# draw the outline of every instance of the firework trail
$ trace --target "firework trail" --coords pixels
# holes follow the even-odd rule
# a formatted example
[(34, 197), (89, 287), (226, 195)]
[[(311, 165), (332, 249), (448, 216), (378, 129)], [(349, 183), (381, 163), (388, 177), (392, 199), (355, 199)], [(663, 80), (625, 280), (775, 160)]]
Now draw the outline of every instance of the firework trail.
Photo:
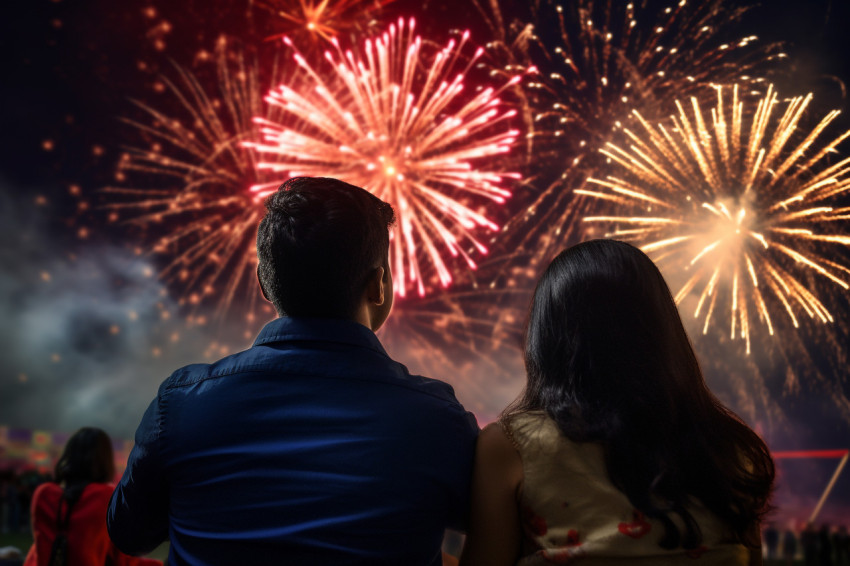
[(850, 289), (850, 268), (846, 262), (850, 245), (847, 228), (850, 217), (850, 157), (831, 163), (829, 158), (850, 131), (824, 142), (822, 137), (839, 112), (829, 112), (810, 132), (801, 129), (801, 120), (813, 96), (796, 97), (782, 104), (771, 86), (751, 113), (734, 87), (728, 102), (729, 89), (717, 88), (716, 104), (707, 117), (694, 97), (689, 108), (677, 102), (678, 111), (669, 125), (653, 125), (636, 112), (637, 130), (625, 129), (628, 146), (608, 143), (601, 152), (613, 162), (610, 176), (588, 179), (588, 188), (576, 191), (595, 200), (613, 203), (617, 211), (609, 215), (587, 216), (585, 222), (613, 225), (610, 236), (634, 242), (656, 260), (671, 280), (684, 281), (674, 296), (678, 304), (694, 297), (693, 316), (701, 320), (704, 334), (715, 324), (726, 326), (731, 339), (744, 339), (748, 353), (756, 320), (773, 336), (780, 319), (798, 328), (804, 320), (830, 324), (836, 320), (824, 297)]
[(360, 32), (376, 23), (371, 15), (394, 0), (257, 0), (257, 6), (273, 16), (272, 24), (278, 31), (272, 38), (287, 36), (301, 44), (318, 44), (338, 37), (345, 32)]
[[(421, 297), (435, 283), (446, 288), (452, 281), (451, 258), (462, 258), (471, 270), (477, 267), (472, 255), (489, 251), (476, 235), (482, 229), (496, 231), (499, 227), (487, 216), (487, 206), (500, 205), (512, 195), (507, 186), (519, 175), (505, 170), (505, 155), (510, 151), (519, 133), (508, 124), (516, 112), (500, 100), (501, 93), (519, 80), (519, 76), (503, 82), (498, 88), (487, 87), (468, 94), (465, 84), (467, 74), (482, 56), (483, 48), (467, 59), (463, 55), (469, 36), (468, 32), (436, 52), (414, 32), (415, 22), (400, 20), (376, 40), (367, 40), (361, 52), (344, 51), (335, 39), (326, 54), (327, 70), (315, 69), (286, 38), (296, 63), (308, 79), (299, 86), (282, 84), (267, 95), (268, 104), (282, 114), (279, 120), (259, 118), (263, 142), (245, 144), (267, 158), (258, 166), (282, 179), (292, 176), (331, 176), (365, 188), (394, 206), (399, 223), (391, 238), (391, 260), (400, 296), (415, 288)], [(254, 187), (257, 195), (263, 195), (263, 187)]]
[(181, 289), (181, 304), (196, 305), (206, 302), (215, 303), (221, 316), (235, 303), (247, 300), (247, 320), (251, 323), (258, 309), (255, 275), (256, 259), (255, 244), (256, 228), (264, 213), (262, 202), (248, 188), (252, 186), (276, 187), (259, 168), (253, 153), (240, 144), (254, 136), (254, 117), (265, 113), (257, 64), (247, 62), (244, 56), (222, 43), (217, 52), (217, 89), (206, 90), (190, 71), (177, 66), (178, 82), (162, 79), (180, 111), (169, 114), (134, 100), (149, 122), (126, 120), (149, 143), (149, 147), (131, 147), (123, 154), (118, 167), (117, 179), (133, 178), (134, 183), (144, 179), (155, 184), (156, 188), (111, 187), (104, 190), (109, 196), (110, 219), (135, 227), (154, 254), (168, 258), (160, 277)]
[(571, 189), (581, 184), (586, 176), (605, 166), (597, 151), (622, 127), (631, 123), (630, 110), (636, 109), (646, 116), (660, 116), (672, 112), (674, 99), (705, 94), (714, 84), (744, 83), (748, 91), (764, 91), (763, 79), (756, 76), (774, 58), (784, 57), (773, 44), (757, 48), (757, 37), (747, 36), (730, 42), (724, 39), (747, 8), (725, 7), (722, 0), (699, 2), (681, 0), (662, 10), (649, 7), (647, 0), (635, 2), (580, 0), (570, 2), (535, 0), (520, 10), (494, 0), (480, 10), (488, 16), (507, 70), (512, 73), (532, 69), (523, 85), (533, 116), (532, 128), (536, 154), (542, 157), (552, 175), (538, 182), (543, 188), (511, 223), (510, 232), (519, 232), (520, 238), (507, 238), (512, 247), (518, 242), (529, 245), (533, 260), (545, 262), (570, 240), (593, 235), (578, 234), (580, 217), (594, 203), (576, 196)]

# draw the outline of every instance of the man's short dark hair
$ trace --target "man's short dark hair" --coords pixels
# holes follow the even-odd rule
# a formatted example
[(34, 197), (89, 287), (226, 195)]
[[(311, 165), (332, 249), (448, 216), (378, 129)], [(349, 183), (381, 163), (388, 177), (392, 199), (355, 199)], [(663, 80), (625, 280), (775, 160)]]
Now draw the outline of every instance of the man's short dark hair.
[(259, 225), (257, 238), (258, 276), (266, 294), (280, 315), (334, 318), (350, 318), (354, 313), (370, 274), (376, 268), (385, 265), (389, 248), (389, 228), (395, 220), (392, 207), (362, 188), (331, 178), (296, 177), (285, 182), (265, 202), (267, 213)]

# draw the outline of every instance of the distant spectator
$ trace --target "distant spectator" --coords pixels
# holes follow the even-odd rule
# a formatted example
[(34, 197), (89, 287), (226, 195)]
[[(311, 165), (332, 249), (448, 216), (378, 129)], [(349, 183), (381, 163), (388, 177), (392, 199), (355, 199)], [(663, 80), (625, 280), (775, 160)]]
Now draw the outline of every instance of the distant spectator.
[(18, 527), (17, 532), (30, 532), (30, 508), (35, 489), (43, 482), (42, 477), (39, 473), (34, 470), (28, 470), (21, 474), (18, 480), (18, 490), (20, 515), (18, 519)]
[(764, 545), (766, 549), (768, 559), (772, 560), (777, 558), (777, 552), (780, 534), (774, 523), (769, 522), (763, 532)]
[(833, 536), (833, 544), (835, 563), (836, 566), (850, 566), (850, 535), (846, 526), (842, 524), (836, 531)]
[(801, 535), (801, 543), (803, 550), (805, 566), (817, 566), (818, 562), (818, 534), (814, 527), (813, 523), (809, 522), (806, 525)]
[(9, 499), (12, 482), (12, 476), (4, 474), (3, 476), (0, 476), (0, 534), (5, 534), (9, 532), (9, 526), (10, 508)]
[(788, 566), (792, 566), (797, 550), (797, 539), (795, 533), (789, 528), (784, 532), (782, 542), (782, 555), (785, 561)]
[(830, 535), (830, 529), (828, 524), (823, 524), (818, 533), (818, 562), (819, 566), (833, 566), (832, 553), (832, 543)]
[(21, 564), (22, 555), (21, 551), (17, 547), (11, 546), (6, 546), (4, 547), (0, 547), (0, 566), (4, 566), (7, 564)]
[[(131, 557), (118, 551), (110, 541), (106, 528), (106, 511), (114, 486), (111, 482), (115, 473), (111, 440), (105, 432), (96, 428), (82, 428), (69, 439), (55, 469), (55, 482), (42, 483), (33, 494), (31, 516), (34, 541), (26, 558), (24, 566), (44, 566), (57, 563), (70, 565), (159, 566), (159, 561)], [(59, 554), (64, 555), (64, 560), (56, 560)]]
[(20, 532), (21, 513), (20, 502), (20, 491), (19, 478), (15, 477), (8, 484), (6, 492), (8, 509), (7, 522), (7, 526), (8, 532), (15, 533)]

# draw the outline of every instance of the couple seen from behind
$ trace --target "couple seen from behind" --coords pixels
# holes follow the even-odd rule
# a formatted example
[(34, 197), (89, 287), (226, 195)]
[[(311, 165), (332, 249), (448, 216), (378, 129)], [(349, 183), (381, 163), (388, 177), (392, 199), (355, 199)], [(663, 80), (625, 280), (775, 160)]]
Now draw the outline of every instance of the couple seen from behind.
[(559, 564), (761, 564), (759, 521), (767, 510), (774, 476), (773, 462), (763, 441), (710, 393), (667, 286), (653, 262), (635, 246), (612, 240), (591, 240), (566, 249), (551, 262), (537, 285), (529, 313), (525, 341), (526, 384), (522, 395), (482, 432), (445, 382), (414, 375), (387, 355), (375, 334), (389, 316), (394, 294), (388, 253), (394, 210), (369, 192), (332, 178), (291, 178), (269, 197), (257, 237), (258, 276), (262, 292), (280, 315), (264, 327), (251, 348), (213, 363), (182, 367), (164, 381), (140, 422), (126, 469), (111, 498), (107, 516), (108, 533), (118, 550), (139, 556), (170, 540), (168, 564), (438, 565), (453, 559), (440, 551), (446, 528), (467, 533), (460, 565)]

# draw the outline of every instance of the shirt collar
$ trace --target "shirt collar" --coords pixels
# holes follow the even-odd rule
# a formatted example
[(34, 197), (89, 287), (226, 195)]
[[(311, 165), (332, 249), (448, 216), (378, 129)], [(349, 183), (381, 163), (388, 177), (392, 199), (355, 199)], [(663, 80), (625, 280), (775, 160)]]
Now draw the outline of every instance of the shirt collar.
[(269, 322), (259, 333), (254, 343), (254, 347), (275, 342), (296, 341), (319, 341), (343, 343), (372, 349), (384, 355), (389, 357), (374, 332), (360, 323), (351, 320), (326, 318), (308, 318), (283, 316)]

